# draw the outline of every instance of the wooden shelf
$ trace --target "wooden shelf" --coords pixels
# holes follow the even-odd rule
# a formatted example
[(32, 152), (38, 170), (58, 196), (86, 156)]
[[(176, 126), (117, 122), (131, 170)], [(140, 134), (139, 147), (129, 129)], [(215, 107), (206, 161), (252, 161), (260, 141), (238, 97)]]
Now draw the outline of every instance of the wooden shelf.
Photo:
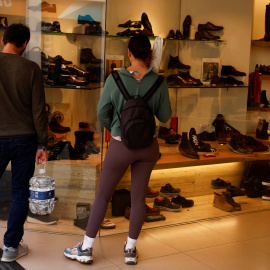
[(258, 40), (252, 40), (251, 43), (252, 46), (265, 47), (270, 47), (270, 41)]
[[(184, 156), (180, 153), (178, 149), (178, 145), (173, 145), (165, 144), (165, 142), (159, 139), (160, 151), (162, 154), (161, 159), (157, 163), (154, 168), (154, 170), (174, 168), (195, 166), (217, 164), (235, 162), (239, 162), (257, 160), (270, 160), (270, 151), (262, 152), (254, 152), (253, 154), (243, 155), (237, 154), (233, 152), (229, 149), (228, 145), (219, 145), (217, 141), (209, 142), (212, 147), (216, 148), (218, 152), (217, 151), (216, 157), (204, 157), (202, 156), (198, 159), (194, 159), (188, 158)], [(269, 144), (269, 141), (261, 141), (267, 145)]]

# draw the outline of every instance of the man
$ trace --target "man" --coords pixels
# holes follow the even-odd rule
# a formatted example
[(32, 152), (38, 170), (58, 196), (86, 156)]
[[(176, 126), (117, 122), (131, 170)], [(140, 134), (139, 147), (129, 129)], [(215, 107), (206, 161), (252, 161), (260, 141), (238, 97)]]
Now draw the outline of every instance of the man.
[(7, 226), (7, 230), (4, 236), (4, 244), (3, 255), (1, 260), (5, 262), (11, 262), (28, 253), (28, 246), (21, 242), (24, 232), (24, 223), (27, 216), (29, 205), (29, 180), (34, 175), (35, 163), (46, 163), (47, 124), (45, 104), (45, 95), (41, 71), (38, 65), (31, 61), (21, 57), (30, 39), (30, 31), (28, 27), (22, 24), (11, 24), (5, 31), (1, 42), (3, 46), (3, 50), (0, 54), (0, 153), (0, 179), (3, 174), (9, 162), (11, 161), (12, 175), (12, 199)]

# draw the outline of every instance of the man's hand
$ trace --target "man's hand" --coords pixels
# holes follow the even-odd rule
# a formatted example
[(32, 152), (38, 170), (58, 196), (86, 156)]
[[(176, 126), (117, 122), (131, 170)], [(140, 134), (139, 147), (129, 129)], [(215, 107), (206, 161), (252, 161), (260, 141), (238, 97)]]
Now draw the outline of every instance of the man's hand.
[(45, 164), (47, 161), (47, 151), (42, 149), (38, 149), (36, 153), (36, 164)]

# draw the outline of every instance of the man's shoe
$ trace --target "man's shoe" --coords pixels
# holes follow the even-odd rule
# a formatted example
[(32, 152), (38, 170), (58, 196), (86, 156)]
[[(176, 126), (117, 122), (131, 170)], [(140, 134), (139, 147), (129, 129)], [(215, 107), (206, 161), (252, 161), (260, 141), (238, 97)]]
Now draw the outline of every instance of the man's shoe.
[(183, 23), (183, 38), (185, 39), (189, 39), (190, 33), (191, 20), (191, 16), (189, 15), (187, 15)]
[(233, 198), (232, 197), (231, 193), (229, 192), (222, 192), (222, 195), (225, 195), (226, 199), (227, 199), (228, 203), (234, 207), (234, 210), (239, 211), (241, 210), (241, 205), (235, 202)]
[(3, 262), (12, 262), (25, 255), (28, 253), (28, 246), (24, 243), (20, 242), (17, 248), (9, 247), (4, 246), (3, 253), (1, 260)]
[(189, 71), (185, 72), (183, 72), (179, 71), (178, 74), (181, 77), (188, 82), (190, 82), (195, 86), (200, 86), (204, 84), (199, 80), (201, 79), (197, 79), (193, 77), (190, 75)]
[(148, 186), (147, 185), (145, 196), (147, 198), (153, 198), (159, 196), (159, 191), (155, 190), (153, 190)]
[(178, 148), (181, 154), (189, 158), (195, 159), (199, 159), (199, 156), (196, 150), (195, 150), (190, 142), (190, 140), (188, 140), (187, 132), (183, 132), (181, 142)]
[(254, 137), (250, 136), (246, 136), (246, 145), (250, 147), (253, 151), (253, 152), (268, 151), (269, 151), (269, 147), (270, 146), (266, 145), (260, 141), (255, 139)]
[(137, 28), (141, 28), (141, 21), (134, 21), (128, 20), (128, 21), (122, 24), (119, 24), (118, 27), (131, 28), (129, 27)]
[(160, 210), (161, 209), (157, 208), (152, 207), (154, 208), (149, 207), (146, 203), (146, 207), (145, 214), (148, 215), (159, 215), (160, 214)]
[(218, 193), (214, 192), (214, 195), (213, 206), (223, 211), (230, 212), (234, 211), (235, 210), (233, 206), (232, 205), (228, 203), (226, 196), (223, 194)]
[(171, 29), (168, 34), (166, 38), (167, 39), (175, 39), (176, 34), (175, 34), (174, 30)]
[(239, 188), (235, 186), (231, 186), (233, 185), (229, 186), (226, 190), (226, 191), (231, 193), (232, 197), (240, 196), (244, 196), (246, 193), (246, 191)]
[(167, 185), (161, 187), (160, 192), (160, 196), (167, 197), (179, 195), (181, 191), (180, 188), (175, 188), (169, 183), (165, 184)]
[(246, 73), (244, 72), (239, 71), (234, 68), (233, 66), (227, 65), (222, 65), (221, 74), (221, 76), (246, 76)]
[(29, 213), (26, 220), (29, 223), (37, 224), (48, 225), (52, 225), (57, 223), (58, 222), (58, 218), (50, 216), (49, 214), (44, 215), (40, 215), (34, 214), (30, 212)]
[(214, 180), (211, 180), (211, 188), (214, 189), (223, 189), (228, 187), (232, 184), (228, 181), (225, 181), (219, 178), (218, 178)]
[(180, 62), (179, 57), (177, 56), (174, 57), (170, 55), (170, 59), (168, 65), (168, 69), (178, 69), (189, 70), (190, 68), (190, 66), (188, 65), (186, 65)]
[(206, 31), (218, 31), (223, 30), (223, 27), (221, 26), (217, 26), (211, 23), (212, 22), (208, 22), (205, 24), (198, 24), (198, 30), (199, 32)]
[(202, 31), (204, 32), (196, 32), (195, 35), (195, 39), (198, 40), (216, 40), (220, 39), (220, 36), (215, 36), (206, 31)]
[(216, 154), (217, 152), (217, 150), (216, 149), (211, 147), (210, 144), (206, 143), (205, 143), (197, 137), (196, 130), (193, 128), (189, 129), (188, 138), (193, 148), (194, 148), (198, 155), (202, 155), (211, 153), (212, 154)]
[(176, 30), (175, 35), (175, 39), (182, 40), (183, 40), (183, 36), (180, 30)]
[(158, 208), (162, 210), (165, 210), (169, 212), (179, 212), (181, 210), (182, 206), (177, 204), (172, 203), (168, 198), (156, 198), (154, 202), (154, 203), (153, 207)]
[(86, 63), (99, 64), (103, 62), (103, 60), (101, 59), (96, 58), (92, 51), (92, 49), (88, 48), (83, 48), (82, 50), (81, 48), (80, 59), (80, 63)]
[(55, 64), (57, 60), (58, 61), (61, 61), (61, 64), (68, 65), (68, 64), (72, 64), (72, 61), (65, 60), (61, 55), (58, 55), (54, 57), (52, 57), (48, 55), (48, 59), (50, 63), (51, 64)]
[(155, 214), (157, 215), (146, 215), (145, 218), (145, 222), (152, 222), (166, 220), (166, 217), (164, 215), (160, 214)]
[(226, 84), (232, 86), (239, 86), (244, 84), (244, 82), (236, 79), (234, 77), (230, 76), (229, 76), (226, 78), (227, 82)]
[(142, 13), (141, 18), (141, 22), (144, 27), (145, 28), (150, 32), (152, 32), (153, 34), (152, 26), (146, 13)]
[(132, 265), (138, 264), (137, 263), (138, 256), (138, 252), (136, 248), (136, 247), (133, 249), (126, 249), (126, 244), (124, 247), (124, 254), (125, 260), (125, 264)]
[(92, 264), (93, 262), (92, 252), (92, 248), (86, 249), (87, 250), (82, 250), (82, 244), (84, 243), (78, 243), (77, 245), (71, 248), (66, 248), (64, 251), (64, 256), (65, 256), (70, 259), (79, 261), (79, 262), (87, 264)]
[(154, 37), (154, 33), (151, 31), (150, 31), (146, 28), (144, 28), (141, 32), (142, 34), (147, 36), (150, 37)]
[(242, 154), (244, 155), (248, 154), (252, 154), (253, 152), (252, 148), (246, 145), (246, 143), (245, 136), (241, 134), (237, 134), (239, 135), (233, 135), (231, 138), (230, 142), (228, 143), (228, 147), (234, 152), (238, 154)]
[(186, 198), (179, 195), (176, 197), (174, 197), (170, 200), (174, 203), (182, 206), (182, 208), (192, 207), (194, 205), (194, 201), (190, 199), (191, 200), (186, 199)]

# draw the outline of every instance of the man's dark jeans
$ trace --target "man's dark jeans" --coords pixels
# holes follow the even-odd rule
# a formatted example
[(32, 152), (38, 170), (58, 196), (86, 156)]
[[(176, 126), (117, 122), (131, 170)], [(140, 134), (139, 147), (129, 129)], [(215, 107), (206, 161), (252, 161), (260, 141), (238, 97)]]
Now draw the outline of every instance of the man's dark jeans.
[(37, 142), (35, 136), (23, 136), (25, 137), (4, 138), (0, 138), (0, 180), (8, 164), (11, 160), (12, 182), (12, 199), (8, 221), (7, 230), (4, 236), (4, 246), (16, 248), (23, 237), (24, 231), (23, 227), (26, 219), (29, 207), (29, 179), (33, 176), (35, 168), (35, 157), (37, 149)]

